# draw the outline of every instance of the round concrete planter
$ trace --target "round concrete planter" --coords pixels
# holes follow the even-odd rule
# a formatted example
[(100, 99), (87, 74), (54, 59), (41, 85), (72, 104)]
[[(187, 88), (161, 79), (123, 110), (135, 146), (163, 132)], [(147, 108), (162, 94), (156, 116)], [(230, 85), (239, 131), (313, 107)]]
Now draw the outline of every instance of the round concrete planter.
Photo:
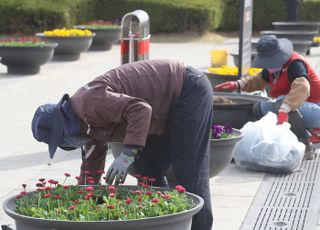
[(53, 60), (70, 61), (74, 61), (79, 59), (81, 53), (89, 49), (92, 43), (92, 39), (94, 35), (90, 36), (70, 36), (66, 37), (58, 36), (46, 36), (41, 33), (39, 33), (35, 35), (45, 41), (54, 42), (58, 44), (57, 48), (55, 50)]
[[(203, 198), (191, 193), (186, 193), (188, 198), (191, 199), (195, 206), (189, 210), (174, 214), (146, 218), (134, 220), (125, 220), (103, 221), (64, 221), (45, 219), (35, 218), (22, 215), (15, 212), (16, 203), (15, 202), (16, 197), (12, 197), (6, 200), (3, 205), (4, 211), (15, 220), (16, 230), (44, 230), (48, 229), (65, 230), (75, 229), (80, 230), (86, 230), (90, 229), (99, 230), (130, 230), (132, 229), (147, 230), (151, 229), (156, 230), (191, 230), (192, 216), (200, 211), (203, 205)], [(157, 190), (164, 191), (169, 189), (157, 188)], [(135, 186), (130, 186), (136, 189), (139, 188)], [(124, 187), (129, 187), (127, 186), (121, 186)]]
[[(219, 139), (210, 139), (210, 178), (217, 175), (227, 167), (231, 160), (233, 156), (235, 145), (243, 136), (241, 132), (237, 129), (233, 129), (233, 137), (229, 138)], [(123, 143), (108, 143), (111, 148), (113, 156), (116, 157), (120, 155), (122, 151), (123, 147)], [(173, 173), (170, 168), (167, 176), (170, 184), (176, 184)], [(133, 167), (130, 166), (128, 170), (129, 174), (134, 175), (135, 173)]]
[[(308, 40), (293, 40), (292, 43), (294, 47), (294, 50), (299, 53), (303, 55), (305, 55), (309, 49), (312, 45), (312, 42)], [(252, 48), (252, 49), (256, 50), (256, 46), (258, 41), (253, 41), (251, 42)]]
[(254, 103), (259, 102), (266, 101), (270, 98), (265, 97), (247, 94), (237, 93), (215, 92), (214, 97), (230, 100), (235, 104), (226, 104), (213, 103), (213, 119), (212, 124), (225, 124), (229, 123), (233, 128), (241, 129), (244, 125), (246, 123), (250, 121), (255, 121), (256, 119), (252, 112), (252, 107)]
[[(235, 67), (236, 66), (238, 66), (239, 58), (239, 54), (234, 52), (230, 52), (230, 54), (233, 58)], [(251, 52), (251, 62), (254, 60), (256, 53), (257, 52)]]
[(57, 47), (57, 43), (47, 43), (43, 46), (13, 47), (0, 46), (0, 51), (1, 63), (7, 66), (7, 73), (11, 74), (30, 75), (39, 73), (40, 69), (40, 66), (48, 62), (52, 59), (54, 53), (54, 49)]
[(236, 129), (233, 128), (233, 136), (229, 138), (217, 139), (211, 139), (210, 142), (210, 149), (211, 153), (210, 158), (210, 178), (211, 178), (217, 175), (221, 172), (228, 166), (232, 159), (234, 154), (236, 143), (242, 139), (243, 135), (240, 130)]
[(283, 21), (285, 22), (272, 22), (272, 24), (275, 28), (277, 30), (285, 30), (296, 31), (294, 30), (319, 31), (320, 29), (320, 22), (310, 21), (301, 21), (287, 22)]
[[(104, 51), (109, 50), (112, 48), (112, 45), (118, 42), (120, 38), (120, 28), (112, 28), (104, 29), (100, 28), (98, 29), (94, 29), (90, 28), (89, 30), (93, 32), (95, 35), (93, 38), (91, 48), (90, 46), (90, 50), (100, 51)], [(77, 25), (79, 26), (74, 26), (75, 28), (80, 29), (87, 29), (87, 27), (83, 25)]]
[(283, 31), (275, 30), (272, 30), (268, 31), (260, 31), (260, 34), (263, 35), (275, 35), (279, 38), (286, 38), (292, 41), (292, 42), (297, 41), (303, 41), (307, 40), (312, 41), (314, 36), (319, 33), (317, 32), (319, 31), (298, 30), (294, 31), (281, 30)]

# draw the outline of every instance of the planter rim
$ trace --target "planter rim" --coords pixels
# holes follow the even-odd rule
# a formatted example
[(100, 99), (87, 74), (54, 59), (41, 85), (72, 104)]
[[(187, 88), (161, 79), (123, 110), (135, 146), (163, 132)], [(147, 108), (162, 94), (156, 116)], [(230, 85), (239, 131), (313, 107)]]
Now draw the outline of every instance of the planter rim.
[(87, 26), (85, 25), (76, 25), (72, 27), (82, 29), (92, 30), (95, 30), (99, 31), (101, 30), (106, 31), (110, 30), (111, 31), (115, 31), (113, 30), (120, 31), (121, 29), (119, 25), (119, 28), (87, 28)]
[(43, 45), (35, 46), (6, 46), (0, 45), (0, 48), (8, 48), (12, 49), (10, 48), (21, 49), (26, 49), (39, 48), (50, 47), (54, 47), (54, 48), (58, 46), (58, 43), (54, 42), (47, 42), (42, 46)]
[[(312, 41), (308, 40), (291, 40), (291, 41), (293, 45), (298, 44), (296, 45), (302, 44), (311, 45), (312, 43)], [(251, 41), (251, 44), (255, 44), (255, 46), (258, 42), (258, 40), (256, 41)]]
[(48, 38), (56, 38), (60, 39), (75, 38), (90, 38), (95, 36), (97, 34), (93, 33), (91, 34), (93, 35), (83, 36), (47, 36), (42, 33), (36, 33), (35, 35), (39, 37)]
[[(148, 217), (139, 219), (123, 220), (96, 221), (75, 221), (59, 220), (39, 218), (32, 217), (19, 214), (7, 207), (9, 202), (14, 202), (15, 196), (12, 196), (6, 199), (3, 204), (3, 210), (11, 217), (15, 220), (19, 220), (23, 219), (27, 221), (32, 221), (36, 220), (49, 224), (53, 222), (57, 223), (74, 224), (88, 224), (92, 223), (101, 224), (105, 224), (107, 223), (117, 225), (121, 225), (125, 223), (128, 224), (132, 223), (132, 224), (137, 222), (141, 223), (155, 219), (163, 218), (167, 221), (171, 220), (174, 216), (181, 216), (184, 214), (192, 216), (196, 213), (202, 208), (204, 204), (204, 199), (199, 196), (189, 192), (185, 192), (192, 200), (196, 200), (197, 202), (193, 208), (177, 213), (165, 215), (153, 217)], [(133, 188), (137, 188), (138, 186), (122, 185), (118, 187), (128, 188), (127, 187)], [(168, 189), (164, 188), (152, 187), (158, 190), (163, 190), (165, 191), (170, 190), (174, 189)], [(32, 191), (28, 193), (35, 193), (38, 191)]]
[(280, 21), (276, 22), (272, 22), (272, 25), (316, 25), (320, 26), (320, 22), (318, 21), (303, 21), (289, 22), (283, 21)]
[(306, 30), (280, 30), (282, 31), (278, 30), (267, 30), (263, 31), (260, 31), (261, 34), (282, 34), (299, 35), (305, 34), (310, 35), (314, 35), (318, 34), (318, 31), (316, 30), (312, 31)]
[(226, 109), (231, 108), (229, 109), (236, 108), (240, 108), (249, 106), (251, 107), (254, 102), (265, 101), (270, 100), (268, 99), (270, 98), (261, 96), (248, 94), (231, 92), (215, 92), (214, 95), (214, 97), (224, 97), (228, 99), (236, 99), (245, 100), (249, 101), (247, 103), (235, 104), (229, 104), (217, 103), (213, 103), (213, 107), (216, 108), (222, 108)]

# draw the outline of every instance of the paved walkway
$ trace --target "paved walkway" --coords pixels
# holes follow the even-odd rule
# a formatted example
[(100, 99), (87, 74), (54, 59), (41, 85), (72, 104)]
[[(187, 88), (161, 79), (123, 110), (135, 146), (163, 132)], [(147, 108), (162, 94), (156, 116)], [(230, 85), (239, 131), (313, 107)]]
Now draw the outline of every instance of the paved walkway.
[[(59, 150), (53, 160), (49, 159), (46, 145), (33, 139), (31, 129), (31, 121), (35, 110), (40, 104), (49, 103), (57, 103), (63, 93), (67, 92), (72, 95), (77, 89), (95, 77), (114, 67), (120, 65), (120, 58), (119, 45), (115, 45), (110, 51), (96, 52), (87, 52), (82, 54), (80, 60), (73, 62), (51, 62), (42, 66), (40, 74), (29, 76), (15, 76), (6, 74), (6, 67), (0, 64), (0, 102), (1, 106), (0, 135), (0, 203), (2, 204), (5, 199), (18, 193), (23, 182), (31, 186), (31, 190), (39, 177), (62, 179), (65, 172), (69, 172), (74, 176), (78, 174), (80, 162), (80, 151), (67, 152)], [(212, 200), (214, 216), (214, 230), (238, 230), (246, 214), (264, 177), (264, 173), (242, 171), (233, 163), (228, 168), (210, 181), (212, 192)], [(186, 43), (152, 43), (150, 57), (154, 59), (162, 58), (173, 59), (184, 61), (186, 65), (190, 65), (199, 68), (206, 67), (210, 65), (209, 50), (223, 48), (229, 51), (237, 51), (237, 39), (229, 39), (221, 43), (192, 42)], [(313, 48), (307, 58), (313, 66), (319, 65), (318, 60), (320, 53), (320, 48)], [(0, 224), (14, 224), (13, 220), (0, 209)], [(113, 158), (109, 155), (107, 162), (107, 168)], [(125, 182), (129, 184), (134, 182), (131, 177)], [(233, 63), (229, 56), (229, 64)]]

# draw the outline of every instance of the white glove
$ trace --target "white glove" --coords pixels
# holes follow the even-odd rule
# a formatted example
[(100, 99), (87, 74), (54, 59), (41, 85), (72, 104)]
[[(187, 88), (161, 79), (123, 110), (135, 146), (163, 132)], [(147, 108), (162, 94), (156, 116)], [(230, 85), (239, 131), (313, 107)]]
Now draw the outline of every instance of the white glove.
[[(106, 181), (108, 184), (112, 184), (115, 178), (115, 185), (117, 185), (120, 183), (124, 183), (125, 179), (126, 179), (128, 167), (134, 162), (134, 154), (132, 150), (130, 150), (126, 149), (125, 151), (120, 154), (117, 158), (115, 158), (106, 175)], [(130, 157), (129, 155), (130, 153)]]

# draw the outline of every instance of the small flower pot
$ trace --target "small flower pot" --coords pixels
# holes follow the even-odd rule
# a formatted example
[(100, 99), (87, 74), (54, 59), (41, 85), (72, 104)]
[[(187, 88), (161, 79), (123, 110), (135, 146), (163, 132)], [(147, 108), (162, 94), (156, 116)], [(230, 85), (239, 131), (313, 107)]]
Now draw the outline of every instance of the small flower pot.
[[(97, 29), (90, 28), (89, 30), (96, 35), (93, 38), (92, 44), (90, 48), (90, 50), (99, 51), (103, 51), (110, 50), (112, 47), (112, 45), (118, 42), (120, 38), (120, 28), (110, 28), (106, 29), (102, 28), (95, 28)], [(88, 28), (84, 25), (77, 25), (79, 26), (74, 26), (74, 28), (81, 29), (86, 29)]]
[(231, 161), (232, 160), (235, 149), (236, 143), (242, 139), (243, 135), (240, 130), (236, 129), (233, 128), (233, 133), (232, 137), (229, 138), (213, 139), (210, 140), (210, 153), (211, 151), (210, 160), (210, 178), (211, 178), (217, 175), (221, 172), (228, 166)]
[[(194, 194), (186, 192), (186, 195), (194, 205), (191, 209), (185, 210), (177, 213), (152, 217), (148, 217), (140, 219), (124, 220), (95, 221), (72, 221), (48, 219), (36, 218), (19, 214), (15, 210), (17, 206), (15, 197), (12, 197), (6, 200), (3, 205), (4, 210), (9, 216), (15, 220), (16, 230), (44, 230), (48, 229), (70, 230), (70, 229), (85, 230), (91, 229), (98, 230), (129, 230), (133, 229), (146, 230), (152, 229), (159, 230), (191, 230), (192, 216), (200, 211), (204, 203), (202, 198)], [(137, 186), (119, 186), (124, 188), (129, 187), (133, 190), (139, 189)], [(165, 191), (169, 189), (157, 188), (158, 191)]]
[(24, 46), (16, 47), (0, 46), (0, 51), (1, 63), (7, 66), (7, 72), (10, 74), (28, 75), (37, 74), (40, 70), (40, 66), (50, 61), (54, 54), (54, 50), (57, 46), (57, 43), (47, 43), (43, 46), (36, 46), (22, 47)]
[(60, 36), (47, 36), (42, 33), (38, 33), (35, 35), (45, 41), (54, 42), (58, 44), (57, 48), (55, 50), (53, 60), (64, 61), (75, 61), (79, 59), (81, 53), (89, 49), (92, 43), (92, 41), (94, 34), (91, 36), (64, 36), (66, 37)]

